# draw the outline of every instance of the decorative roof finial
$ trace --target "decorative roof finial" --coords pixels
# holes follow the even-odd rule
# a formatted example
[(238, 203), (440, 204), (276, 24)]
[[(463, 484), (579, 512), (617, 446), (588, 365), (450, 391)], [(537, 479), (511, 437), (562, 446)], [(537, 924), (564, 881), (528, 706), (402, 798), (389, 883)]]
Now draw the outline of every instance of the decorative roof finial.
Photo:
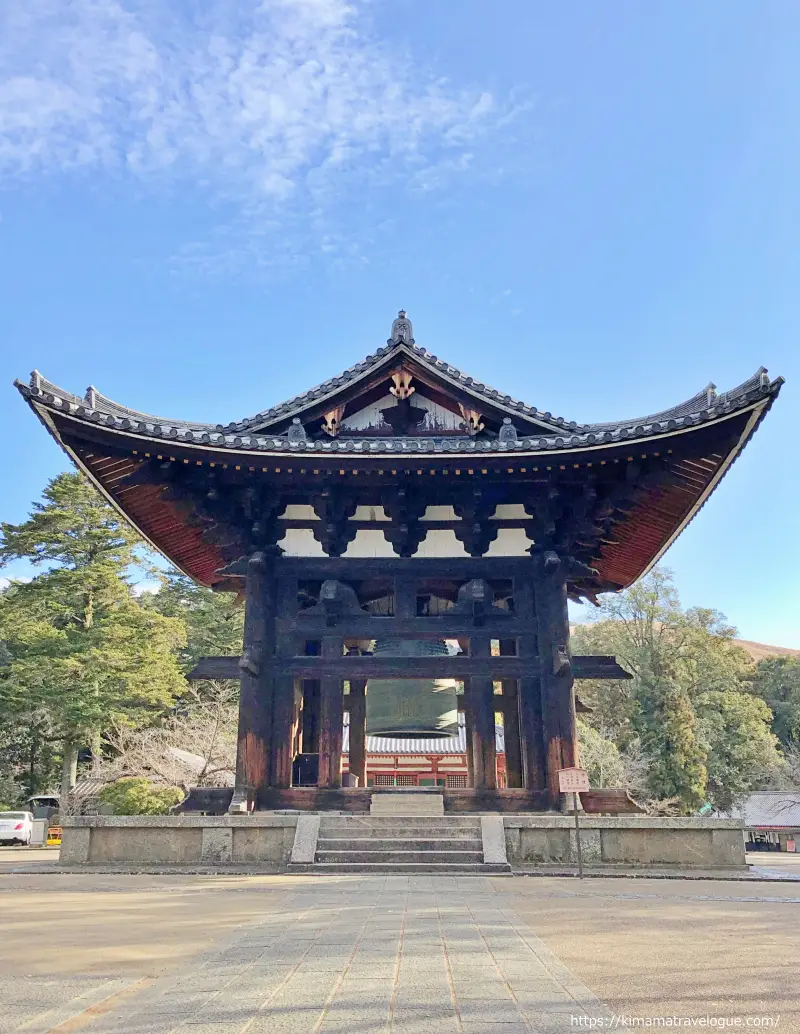
[(406, 311), (401, 309), (398, 313), (398, 317), (393, 321), (389, 343), (393, 344), (397, 344), (401, 342), (408, 344), (414, 344), (413, 331), (411, 321), (407, 318)]

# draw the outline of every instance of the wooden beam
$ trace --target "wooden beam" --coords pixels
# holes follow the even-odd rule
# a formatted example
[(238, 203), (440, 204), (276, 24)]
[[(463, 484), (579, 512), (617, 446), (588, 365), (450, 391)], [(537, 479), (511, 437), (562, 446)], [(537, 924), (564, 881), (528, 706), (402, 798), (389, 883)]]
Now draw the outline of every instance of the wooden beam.
[[(343, 657), (326, 661), (319, 657), (303, 657), (288, 658), (284, 665), (303, 678), (317, 679), (326, 671), (340, 673), (342, 678), (396, 678), (411, 677), (452, 678), (489, 675), (498, 680), (539, 674), (539, 658), (502, 657), (475, 659), (468, 657), (382, 658), (366, 657)], [(577, 655), (572, 658), (573, 678), (630, 680), (632, 676), (619, 666), (614, 657)], [(241, 677), (240, 657), (202, 657), (187, 677), (191, 681), (210, 679), (233, 679)]]

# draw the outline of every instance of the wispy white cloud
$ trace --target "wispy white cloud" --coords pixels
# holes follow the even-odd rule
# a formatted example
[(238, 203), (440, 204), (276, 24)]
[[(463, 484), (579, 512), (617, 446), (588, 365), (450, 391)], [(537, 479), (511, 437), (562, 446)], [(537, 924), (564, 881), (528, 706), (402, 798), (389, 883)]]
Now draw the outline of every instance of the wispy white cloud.
[(479, 88), (461, 88), (415, 66), (411, 56), (389, 48), (371, 29), (365, 0), (189, 0), (181, 4), (158, 0), (6, 0), (0, 6), (0, 174), (5, 180), (78, 170), (128, 175), (156, 186), (160, 181), (194, 184), (236, 204), (243, 220), (257, 223), (258, 232), (269, 233), (275, 220), (300, 219), (308, 232), (324, 237), (327, 212), (337, 199), (398, 180), (419, 191), (436, 190), (473, 167), (476, 147), (513, 115), (514, 105)]

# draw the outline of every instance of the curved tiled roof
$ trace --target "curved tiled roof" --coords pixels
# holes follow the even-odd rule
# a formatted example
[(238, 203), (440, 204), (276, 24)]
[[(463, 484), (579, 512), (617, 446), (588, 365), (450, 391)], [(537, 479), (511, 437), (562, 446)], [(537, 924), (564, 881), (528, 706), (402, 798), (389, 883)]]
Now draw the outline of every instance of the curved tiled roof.
[[(93, 423), (134, 436), (233, 451), (312, 454), (349, 453), (360, 455), (459, 452), (474, 454), (513, 452), (549, 452), (628, 442), (689, 428), (748, 407), (760, 400), (777, 394), (783, 379), (770, 380), (763, 366), (750, 378), (730, 391), (717, 395), (712, 386), (683, 403), (650, 416), (615, 422), (564, 426), (560, 433), (522, 434), (515, 441), (503, 442), (495, 438), (467, 438), (463, 436), (334, 438), (325, 440), (290, 441), (287, 435), (243, 430), (244, 425), (254, 425), (258, 418), (239, 423), (235, 432), (221, 425), (185, 423), (160, 418), (123, 407), (91, 388), (87, 398), (81, 398), (63, 390), (34, 372), (28, 385), (17, 380), (16, 385), (25, 398), (89, 423)], [(326, 393), (331, 381), (258, 417), (273, 415), (286, 406), (291, 407), (281, 413), (281, 420), (308, 403), (315, 392)], [(499, 404), (507, 407), (516, 405), (530, 417), (539, 411), (503, 396)], [(481, 384), (481, 391), (493, 392)], [(362, 363), (350, 369), (356, 372)]]

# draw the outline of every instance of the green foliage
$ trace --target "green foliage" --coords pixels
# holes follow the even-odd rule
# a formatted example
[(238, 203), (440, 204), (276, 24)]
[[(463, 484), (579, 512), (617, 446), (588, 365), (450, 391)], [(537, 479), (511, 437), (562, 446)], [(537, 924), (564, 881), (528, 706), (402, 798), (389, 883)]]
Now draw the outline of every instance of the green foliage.
[(147, 778), (122, 778), (103, 788), (99, 795), (100, 802), (111, 807), (115, 815), (152, 815), (167, 814), (170, 808), (184, 800), (184, 792), (178, 787), (161, 787), (153, 785)]
[(574, 630), (573, 649), (576, 653), (613, 654), (634, 677), (630, 682), (581, 682), (579, 695), (592, 709), (585, 722), (611, 739), (622, 752), (638, 740), (648, 758), (649, 793), (656, 799), (678, 799), (683, 811), (692, 811), (707, 798), (722, 808), (734, 797), (761, 784), (780, 761), (769, 727), (770, 710), (753, 706), (745, 691), (787, 699), (787, 713), (792, 715), (793, 687), (784, 665), (775, 665), (775, 672), (754, 668), (747, 654), (732, 642), (736, 632), (717, 611), (702, 608), (682, 609), (669, 571), (658, 568), (625, 592), (604, 597), (597, 620)]
[[(48, 485), (28, 520), (19, 525), (2, 524), (1, 561), (24, 557), (46, 569), (29, 583), (12, 583), (0, 596), (0, 638), (5, 644), (5, 663), (0, 669), (0, 709), (14, 727), (36, 742), (31, 745), (42, 755), (45, 742), (61, 741), (64, 756), (73, 757), (77, 747), (94, 742), (112, 723), (143, 723), (170, 705), (185, 687), (176, 654), (186, 641), (183, 622), (140, 606), (127, 579), (132, 565), (149, 567), (135, 535), (80, 474), (62, 474)], [(30, 786), (38, 781), (31, 771)]]
[(593, 788), (620, 787), (625, 786), (625, 772), (623, 760), (619, 749), (615, 743), (590, 725), (579, 719), (577, 723), (580, 751), (580, 764), (588, 771), (590, 784)]
[(776, 775), (781, 767), (782, 761), (777, 749), (777, 739), (770, 730), (771, 712), (764, 702), (746, 693), (712, 691), (699, 697), (696, 707), (700, 735), (705, 745), (708, 774), (708, 796), (710, 801), (722, 810), (729, 810), (736, 800), (756, 786), (763, 785)]
[(686, 811), (693, 811), (705, 801), (707, 777), (703, 745), (698, 739), (695, 713), (689, 695), (678, 684), (666, 677), (640, 679), (638, 685), (640, 716), (638, 722), (642, 745), (652, 758), (649, 779), (650, 790), (658, 800), (678, 798)]
[(800, 744), (800, 658), (787, 656), (765, 658), (757, 664), (750, 683), (751, 692), (762, 699), (772, 711), (772, 731), (784, 747)]
[(218, 593), (197, 584), (181, 573), (175, 572), (162, 575), (158, 592), (144, 594), (141, 598), (142, 605), (166, 617), (180, 619), (186, 625), (187, 643), (180, 655), (181, 665), (187, 673), (203, 655), (238, 655), (242, 652), (244, 608), (232, 593)]

